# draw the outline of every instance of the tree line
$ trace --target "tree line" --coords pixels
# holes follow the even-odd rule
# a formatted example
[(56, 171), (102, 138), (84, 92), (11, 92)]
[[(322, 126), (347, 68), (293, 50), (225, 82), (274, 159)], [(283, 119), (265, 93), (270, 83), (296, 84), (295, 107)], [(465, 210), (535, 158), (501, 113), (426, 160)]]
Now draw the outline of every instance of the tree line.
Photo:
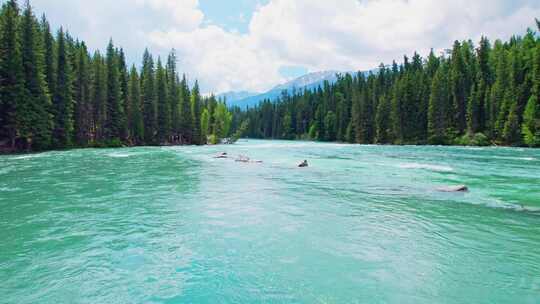
[(82, 147), (108, 147), (142, 145), (194, 144), (218, 143), (222, 138), (229, 137), (233, 121), (232, 115), (222, 100), (218, 100), (213, 96), (202, 98), (197, 81), (191, 89), (185, 75), (180, 78), (176, 64), (177, 59), (173, 49), (163, 63), (160, 57), (156, 60), (146, 49), (140, 71), (134, 66), (128, 69), (124, 51), (114, 46), (111, 39), (104, 55), (98, 50), (91, 54), (84, 42), (74, 38), (60, 27), (54, 36), (45, 15), (38, 21), (28, 0), (21, 9), (16, 0), (9, 0), (2, 5), (0, 13), (0, 150), (9, 152), (22, 151), (36, 151)]
[[(246, 135), (253, 138), (307, 139), (367, 144), (426, 144), (449, 145), (499, 145), (540, 147), (540, 37), (530, 28), (524, 36), (514, 36), (506, 42), (496, 40), (493, 44), (484, 36), (476, 47), (472, 41), (456, 41), (452, 48), (437, 56), (433, 51), (425, 59), (416, 53), (409, 59), (406, 55), (399, 66), (395, 61), (389, 66), (381, 64), (375, 72), (339, 75), (334, 85), (327, 82), (316, 89), (283, 94), (277, 101), (265, 100), (255, 107), (244, 110), (234, 109), (235, 120), (248, 122)], [(537, 24), (540, 31), (540, 23), (537, 19)]]

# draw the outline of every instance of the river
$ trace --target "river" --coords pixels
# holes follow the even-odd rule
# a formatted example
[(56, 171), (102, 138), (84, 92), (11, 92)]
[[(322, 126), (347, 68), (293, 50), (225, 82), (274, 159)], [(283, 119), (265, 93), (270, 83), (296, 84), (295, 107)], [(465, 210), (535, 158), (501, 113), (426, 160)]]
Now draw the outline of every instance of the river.
[[(410, 146), (368, 146), (325, 143), (250, 140), (227, 146), (187, 147), (148, 147), (117, 149), (87, 149), (24, 155), (0, 156), (0, 302), (5, 303), (487, 303), (540, 303), (540, 150), (513, 148), (418, 147)], [(214, 155), (223, 151), (233, 157), (244, 155), (264, 163), (240, 163), (230, 159), (214, 159)], [(466, 193), (437, 192), (438, 187), (465, 184), (471, 189)], [(311, 164), (307, 169), (295, 166), (305, 158)]]

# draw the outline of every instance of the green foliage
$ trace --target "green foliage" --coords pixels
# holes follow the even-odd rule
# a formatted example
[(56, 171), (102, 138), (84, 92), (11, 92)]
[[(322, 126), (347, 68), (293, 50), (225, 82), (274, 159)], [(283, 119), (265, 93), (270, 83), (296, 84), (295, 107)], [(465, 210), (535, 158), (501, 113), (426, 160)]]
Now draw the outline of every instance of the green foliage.
[(180, 84), (179, 92), (180, 94), (179, 99), (180, 97), (179, 105), (181, 134), (180, 135), (184, 140), (185, 142), (190, 143), (192, 142), (193, 134), (193, 121), (191, 111), (191, 94), (188, 86), (186, 77), (184, 75)]
[(446, 144), (446, 135), (445, 133), (449, 123), (448, 116), (448, 107), (449, 103), (448, 88), (448, 84), (445, 71), (442, 68), (437, 70), (432, 81), (428, 112), (428, 142), (431, 144)]
[(239, 140), (245, 134), (249, 127), (250, 123), (249, 119), (243, 121), (238, 128), (231, 138), (231, 142), (233, 143)]
[(157, 112), (155, 82), (155, 72), (153, 59), (150, 53), (146, 50), (143, 56), (143, 66), (141, 75), (143, 107), (143, 113), (145, 144), (156, 144), (158, 140), (156, 139), (157, 125)]
[(170, 101), (168, 97), (168, 88), (167, 84), (166, 73), (163, 67), (160, 59), (158, 59), (157, 72), (157, 77), (156, 81), (157, 85), (157, 126), (158, 124), (157, 133), (158, 143), (161, 144), (166, 143), (168, 140), (172, 130), (171, 119), (171, 114)]
[[(208, 109), (204, 109), (202, 114), (201, 115), (201, 135), (202, 139), (206, 142), (207, 137), (209, 136), (210, 130), (209, 131), (210, 123), (210, 115)], [(211, 134), (214, 140), (217, 140), (217, 138), (216, 134)]]
[(326, 132), (324, 138), (324, 140), (328, 141), (332, 141), (336, 140), (336, 116), (333, 111), (329, 111), (326, 115), (324, 120), (324, 124)]
[(222, 139), (228, 137), (230, 133), (231, 126), (232, 120), (232, 114), (229, 112), (225, 103), (218, 103), (214, 112), (213, 118), (214, 124), (214, 134), (219, 138), (217, 139)]
[(506, 123), (504, 128), (503, 135), (504, 140), (507, 145), (513, 145), (517, 146), (521, 145), (521, 140), (520, 127), (518, 119), (517, 110), (517, 106), (514, 106), (510, 112)]
[[(50, 25), (44, 15), (39, 22), (34, 15), (28, 2), (21, 14), (16, 0), (9, 0), (3, 4), (0, 13), (0, 146), (1, 151), (33, 151), (54, 148), (61, 149), (75, 147), (116, 147), (128, 145), (181, 144), (204, 144), (209, 134), (215, 144), (230, 135), (233, 118), (231, 113), (224, 103), (217, 103), (214, 97), (206, 98), (201, 97), (197, 83), (191, 92), (185, 75), (180, 82), (176, 64), (176, 55), (174, 50), (169, 54), (165, 68), (159, 59), (156, 67), (152, 56), (146, 49), (140, 74), (134, 66), (128, 73), (124, 51), (115, 47), (111, 39), (107, 47), (106, 57), (97, 50), (91, 57), (84, 42), (74, 38), (60, 29), (56, 38), (51, 33)], [(206, 116), (201, 122), (201, 112)]]
[(318, 128), (318, 122), (317, 122), (313, 124), (312, 124), (309, 130), (309, 138), (313, 140), (315, 140), (319, 139)]
[(217, 136), (214, 134), (212, 134), (208, 136), (208, 144), (214, 145), (219, 144), (219, 140)]
[(39, 24), (33, 13), (31, 6), (27, 2), (21, 21), (22, 61), (23, 65), (26, 96), (23, 103), (18, 108), (18, 112), (17, 116), (23, 119), (19, 125), (19, 135), (26, 144), (26, 149), (41, 150), (49, 148), (51, 144), (52, 118), (50, 114), (51, 104), (50, 96), (48, 94), (45, 80), (43, 56), (41, 37), (39, 34)]
[[(28, 122), (24, 116), (27, 107), (26, 100), (26, 93), (24, 79), (23, 61), (21, 51), (21, 47), (19, 31), (19, 9), (16, 1), (7, 1), (2, 7), (1, 13), (0, 40), (0, 137), (7, 138), (10, 142), (11, 149), (16, 149), (16, 140), (20, 135), (25, 136), (27, 135)], [(22, 130), (23, 134), (20, 134)]]
[(540, 147), (540, 104), (538, 96), (531, 96), (527, 104), (524, 114), (524, 122), (522, 128), (522, 133), (524, 137), (524, 141), (528, 146), (533, 147)]
[(131, 134), (131, 144), (142, 144), (144, 141), (144, 125), (142, 111), (141, 92), (139, 75), (134, 65), (131, 69), (129, 76), (129, 93), (127, 96), (127, 103), (129, 103), (130, 114), (128, 118), (129, 122), (129, 134)]
[(540, 147), (540, 44), (536, 46), (533, 58), (532, 85), (532, 91), (527, 103), (523, 116), (522, 134), (524, 139), (525, 144), (531, 147)]
[(57, 41), (58, 45), (57, 75), (56, 86), (56, 92), (53, 105), (53, 112), (55, 116), (53, 135), (53, 146), (56, 148), (68, 148), (72, 146), (73, 130), (73, 107), (72, 76), (71, 65), (69, 60), (65, 34), (64, 35), (63, 29), (59, 29)]
[(91, 112), (92, 106), (90, 97), (91, 97), (90, 83), (89, 58), (85, 44), (82, 43), (76, 55), (76, 64), (74, 88), (75, 109), (74, 111), (75, 141), (77, 145), (85, 147), (90, 143), (90, 137), (92, 125), (91, 115), (87, 115)]
[(107, 70), (107, 113), (105, 123), (105, 136), (110, 141), (121, 138), (122, 136), (124, 125), (124, 115), (121, 98), (122, 94), (120, 84), (118, 60), (118, 56), (117, 51), (114, 47), (112, 39), (110, 41), (107, 50), (106, 62)]
[(391, 107), (390, 100), (385, 96), (381, 96), (377, 109), (376, 116), (376, 134), (375, 143), (386, 143), (390, 141), (391, 135), (391, 123), (390, 119), (391, 111)]
[(477, 48), (471, 41), (455, 41), (449, 56), (436, 57), (433, 50), (425, 60), (415, 52), (410, 60), (405, 56), (402, 64), (382, 65), (376, 72), (338, 75), (336, 83), (324, 82), (319, 88), (292, 93), (284, 92), (277, 101), (265, 100), (255, 107), (244, 110), (238, 108), (228, 109), (224, 101), (201, 96), (197, 81), (191, 90), (185, 75), (180, 81), (176, 65), (177, 58), (173, 49), (164, 67), (159, 59), (156, 66), (151, 54), (146, 49), (140, 72), (134, 66), (128, 73), (124, 51), (114, 46), (111, 39), (104, 57), (98, 50), (91, 57), (84, 42), (69, 36), (61, 28), (55, 38), (45, 17), (38, 21), (28, 3), (21, 12), (15, 0), (4, 1), (0, 13), (0, 149), (14, 151), (93, 146), (218, 143), (228, 137), (233, 141), (243, 136), (262, 138), (309, 138), (314, 140), (343, 141), (367, 144), (448, 144), (485, 145), (493, 142), (508, 145), (540, 146), (540, 38), (530, 30), (524, 37), (514, 36), (509, 42), (496, 41), (492, 44), (483, 36)]
[(415, 52), (410, 60), (406, 55), (401, 65), (394, 61), (390, 67), (382, 64), (376, 72), (339, 75), (333, 84), (326, 82), (314, 89), (284, 95), (275, 101), (265, 100), (257, 106), (244, 110), (233, 110), (235, 121), (251, 120), (246, 136), (258, 138), (309, 138), (313, 140), (354, 142), (365, 144), (471, 144), (483, 145), (493, 143), (515, 146), (520, 145), (538, 146), (540, 135), (539, 117), (540, 67), (538, 51), (540, 40), (535, 32), (529, 31), (524, 37), (514, 36), (509, 42), (495, 41), (492, 46), (488, 38), (482, 37), (477, 47), (470, 41), (455, 41), (450, 53), (437, 57), (432, 50), (427, 58), (423, 59)]
[(470, 134), (468, 133), (459, 138), (457, 144), (465, 146), (487, 146), (491, 144), (488, 137), (482, 133)]
[(196, 145), (202, 144), (201, 129), (200, 131), (201, 121), (200, 123), (201, 115), (201, 98), (199, 90), (198, 82), (196, 82), (191, 94), (191, 115), (193, 124), (192, 133), (192, 143)]

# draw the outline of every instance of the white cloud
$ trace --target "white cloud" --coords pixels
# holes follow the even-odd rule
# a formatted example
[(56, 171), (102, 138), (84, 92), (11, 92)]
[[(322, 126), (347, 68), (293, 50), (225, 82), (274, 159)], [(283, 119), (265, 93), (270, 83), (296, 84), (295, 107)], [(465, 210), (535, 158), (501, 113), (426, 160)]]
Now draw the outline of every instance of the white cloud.
[(265, 89), (284, 79), (278, 73), (280, 65), (306, 66), (310, 71), (329, 69), (354, 70), (359, 69), (370, 69), (382, 62), (388, 63), (416, 50), (424, 54), (431, 48), (439, 49), (451, 46), (453, 41), (471, 38), (476, 40), (481, 36), (508, 38), (511, 34), (522, 33), (528, 25), (532, 25), (535, 16), (540, 16), (540, 5), (534, 1), (516, 1), (512, 4), (504, 0), (457, 0), (453, 1), (403, 0), (342, 0), (338, 1), (316, 0), (272, 0), (267, 5), (259, 6), (251, 19), (248, 33), (244, 35), (225, 31), (217, 26), (200, 27), (188, 33), (176, 31), (153, 31), (148, 34), (149, 41), (163, 48), (176, 47), (184, 57), (186, 67), (208, 87), (218, 91), (247, 89), (252, 91)]
[(278, 73), (281, 66), (301, 66), (313, 71), (332, 69), (347, 70), (372, 69), (382, 62), (389, 63), (394, 59), (401, 61), (402, 56), (417, 51), (424, 55), (431, 48), (440, 49), (450, 47), (454, 40), (472, 39), (477, 42), (481, 35), (487, 35), (490, 39), (501, 38), (506, 39), (513, 34), (523, 34), (527, 26), (533, 26), (535, 17), (540, 16), (540, 2), (536, 0), (343, 0), (336, 1), (320, 0), (270, 0), (266, 5), (258, 5), (250, 20), (247, 34), (229, 30), (210, 21), (200, 9), (198, 0), (96, 0), (92, 1), (54, 0), (31, 0), (35, 5), (43, 7), (48, 16), (52, 16), (74, 31), (75, 35), (87, 41), (93, 48), (102, 48), (112, 34), (116, 43), (124, 47), (128, 55), (136, 54), (135, 62), (139, 62), (144, 48), (148, 46), (154, 52), (165, 55), (169, 49), (175, 48), (179, 55), (180, 70), (188, 73), (190, 77), (199, 79), (203, 92), (220, 92), (230, 90), (265, 90), (286, 79)]
[(203, 90), (211, 87), (211, 91), (222, 92), (239, 88), (248, 88), (252, 90), (265, 90), (269, 85), (279, 82), (282, 78), (279, 74), (279, 61), (274, 58), (272, 53), (259, 49), (253, 44), (250, 36), (228, 32), (215, 25), (210, 25), (191, 32), (184, 32), (173, 30), (164, 32), (156, 31), (148, 34), (149, 42), (164, 51), (173, 47), (177, 50), (181, 68), (185, 70), (193, 77), (197, 77)]
[(175, 22), (175, 27), (177, 30), (188, 31), (194, 30), (200, 26), (205, 15), (198, 9), (198, 0), (180, 0), (182, 1), (174, 0), (135, 0), (136, 4), (141, 5), (147, 5), (154, 10), (165, 12), (172, 14)]

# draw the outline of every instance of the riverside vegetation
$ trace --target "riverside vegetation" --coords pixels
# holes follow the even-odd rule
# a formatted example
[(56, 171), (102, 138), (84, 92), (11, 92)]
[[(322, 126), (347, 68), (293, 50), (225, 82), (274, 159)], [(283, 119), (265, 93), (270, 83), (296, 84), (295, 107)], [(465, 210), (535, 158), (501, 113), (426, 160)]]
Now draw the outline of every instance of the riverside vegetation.
[(146, 49), (140, 71), (134, 65), (128, 70), (123, 49), (115, 47), (111, 38), (105, 55), (96, 50), (91, 56), (84, 42), (72, 37), (61, 28), (54, 37), (44, 15), (39, 21), (34, 15), (28, 0), (21, 11), (16, 0), (10, 0), (3, 4), (0, 14), (0, 152), (36, 151), (82, 147), (103, 147), (219, 143), (224, 138), (238, 139), (242, 134), (252, 138), (305, 139), (370, 144), (411, 144), (540, 146), (540, 37), (530, 28), (523, 37), (515, 36), (506, 42), (498, 40), (492, 44), (484, 36), (476, 48), (472, 41), (455, 42), (451, 49), (438, 56), (432, 51), (425, 60), (416, 52), (410, 61), (406, 55), (402, 64), (382, 65), (375, 72), (340, 75), (336, 84), (327, 83), (316, 89), (284, 94), (276, 101), (265, 100), (254, 108), (242, 109), (238, 107), (228, 109), (224, 100), (201, 96), (197, 80), (191, 89), (185, 75), (179, 77), (174, 49), (163, 64), (159, 57), (156, 64), (152, 55)]
[[(285, 92), (277, 102), (265, 101), (256, 107), (236, 112), (240, 120), (249, 120), (248, 136), (253, 138), (278, 139), (307, 139), (368, 144), (409, 144), (476, 145), (540, 146), (540, 39), (537, 33), (529, 29), (523, 37), (515, 36), (505, 43), (497, 39), (493, 44), (484, 36), (476, 47), (471, 40), (454, 43), (453, 47), (438, 56), (432, 51), (426, 59), (415, 53), (410, 60), (406, 55), (399, 66), (395, 61), (389, 66), (382, 64), (376, 72), (341, 75), (335, 84), (327, 83), (315, 90), (306, 90), (289, 94)], [(537, 19), (536, 24), (540, 30), (540, 23)]]
[(120, 146), (218, 143), (221, 139), (229, 136), (231, 128), (238, 129), (225, 103), (212, 96), (206, 98), (201, 96), (197, 81), (191, 89), (185, 76), (180, 79), (177, 69), (175, 51), (171, 52), (164, 64), (159, 57), (156, 63), (149, 51), (145, 52), (140, 73), (134, 66), (128, 69), (123, 50), (115, 47), (111, 38), (105, 54), (95, 51), (91, 56), (84, 42), (74, 38), (61, 28), (54, 37), (45, 15), (39, 21), (35, 16), (27, 0), (22, 11), (16, 0), (9, 0), (3, 4), (0, 14), (0, 152), (36, 151), (82, 147), (113, 147)]

